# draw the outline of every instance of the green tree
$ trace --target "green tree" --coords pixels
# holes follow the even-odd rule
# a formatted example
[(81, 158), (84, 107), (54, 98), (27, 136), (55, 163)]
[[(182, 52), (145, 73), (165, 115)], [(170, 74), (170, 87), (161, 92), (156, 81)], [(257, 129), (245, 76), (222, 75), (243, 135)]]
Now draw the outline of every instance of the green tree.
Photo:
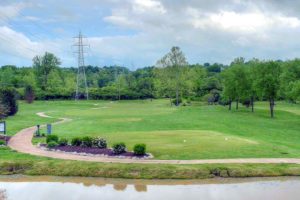
[(274, 115), (274, 112), (275, 100), (278, 94), (278, 93), (280, 86), (280, 75), (281, 71), (280, 64), (277, 62), (273, 61), (269, 61), (267, 62), (262, 62), (258, 65), (256, 66), (255, 71), (255, 77), (256, 77), (255, 81), (255, 85), (258, 91), (258, 94), (263, 98), (268, 99), (270, 107), (270, 114), (273, 119)]
[(198, 64), (190, 66), (190, 68), (188, 72), (189, 74), (189, 78), (188, 82), (190, 90), (188, 95), (191, 96), (199, 97), (204, 95), (207, 93), (204, 88), (206, 88), (207, 84), (206, 78), (207, 76), (207, 70), (202, 66)]
[(287, 61), (283, 63), (282, 64), (282, 72), (280, 76), (280, 89), (279, 94), (281, 98), (288, 100), (292, 102), (296, 102), (299, 99), (300, 95), (298, 88), (300, 77), (300, 59), (294, 59), (296, 60)]
[(162, 58), (157, 62), (157, 67), (161, 68), (162, 69), (157, 72), (164, 74), (157, 77), (164, 78), (160, 81), (166, 83), (167, 90), (171, 91), (175, 91), (176, 99), (176, 106), (180, 105), (179, 104), (179, 91), (183, 89), (183, 85), (185, 82), (185, 74), (188, 64), (186, 60), (185, 56), (179, 47), (172, 47), (170, 52), (168, 53)]
[(223, 79), (223, 83), (224, 87), (223, 90), (223, 94), (224, 98), (228, 101), (229, 109), (230, 111), (232, 106), (232, 102), (237, 96), (237, 91), (236, 86), (235, 75), (232, 69), (233, 68), (229, 68), (222, 72)]
[(50, 74), (53, 70), (58, 69), (58, 67), (61, 63), (60, 61), (54, 54), (46, 52), (43, 56), (37, 56), (33, 58), (33, 68), (34, 68), (38, 84), (44, 92), (47, 89), (48, 85), (48, 78)]
[(18, 82), (22, 79), (17, 76), (18, 74), (18, 70), (16, 66), (12, 65), (4, 65), (6, 66), (2, 66), (0, 72), (0, 84), (3, 86), (11, 86), (15, 87), (18, 86)]
[(289, 94), (289, 97), (295, 101), (295, 102), (300, 100), (300, 80), (296, 80), (298, 81), (295, 81), (291, 83), (291, 90)]
[(257, 89), (255, 83), (256, 78), (256, 74), (255, 72), (256, 66), (260, 64), (260, 62), (259, 60), (254, 58), (248, 62), (247, 63), (247, 67), (246, 71), (247, 75), (246, 79), (247, 83), (245, 88), (246, 90), (246, 98), (250, 98), (251, 111), (254, 112), (254, 104), (255, 100), (257, 97)]

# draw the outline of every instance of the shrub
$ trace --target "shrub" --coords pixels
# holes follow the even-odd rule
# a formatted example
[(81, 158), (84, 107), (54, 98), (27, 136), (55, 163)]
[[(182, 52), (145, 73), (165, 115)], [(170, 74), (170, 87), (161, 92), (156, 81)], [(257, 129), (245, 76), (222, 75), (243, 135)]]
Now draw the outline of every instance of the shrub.
[(176, 98), (174, 99), (172, 99), (172, 104), (176, 105), (177, 106), (180, 105), (182, 103), (182, 99), (180, 97), (178, 100), (178, 105), (177, 105), (177, 101)]
[(46, 140), (47, 145), (48, 143), (53, 141), (54, 142), (58, 143), (59, 138), (58, 137), (57, 135), (47, 135)]
[(82, 143), (82, 139), (78, 137), (76, 137), (71, 140), (71, 145), (74, 146), (80, 146)]
[(146, 151), (146, 145), (144, 144), (136, 144), (133, 149), (134, 153), (134, 154), (139, 155), (145, 155)]
[(99, 149), (107, 148), (107, 142), (104, 138), (98, 137), (96, 138), (94, 138), (93, 141), (93, 145), (96, 147), (101, 148)]
[(17, 93), (15, 89), (11, 88), (1, 88), (0, 91), (0, 103), (7, 108), (7, 115), (11, 116), (16, 114), (18, 110), (17, 97)]
[(58, 143), (54, 141), (49, 141), (51, 142), (47, 143), (47, 147), (49, 148), (53, 148), (59, 145), (58, 144)]
[(60, 145), (58, 146), (64, 146), (68, 145), (68, 140), (66, 138), (62, 138), (60, 139), (58, 144)]
[(92, 147), (93, 143), (93, 138), (88, 136), (86, 136), (82, 138), (82, 144), (81, 145), (85, 147)]
[(116, 154), (120, 154), (126, 152), (126, 147), (125, 143), (121, 142), (122, 143), (116, 143), (112, 146), (113, 150), (113, 153)]
[(0, 146), (5, 146), (6, 144), (6, 142), (2, 140), (0, 140)]

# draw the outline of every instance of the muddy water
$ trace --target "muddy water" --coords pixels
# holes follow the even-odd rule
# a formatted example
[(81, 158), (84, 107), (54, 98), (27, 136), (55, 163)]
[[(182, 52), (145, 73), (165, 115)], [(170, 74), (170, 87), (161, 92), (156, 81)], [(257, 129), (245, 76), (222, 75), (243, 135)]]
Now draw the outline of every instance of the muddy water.
[(195, 181), (183, 180), (185, 181), (155, 180), (148, 181), (142, 180), (123, 180), (111, 179), (89, 178), (49, 177), (0, 176), (0, 200), (13, 200), (17, 199), (32, 200), (54, 200), (59, 199), (66, 200), (70, 199), (75, 200), (101, 200), (129, 200), (183, 200), (248, 200), (300, 200), (300, 178), (293, 177), (283, 178), (277, 178), (223, 179), (216, 179)]

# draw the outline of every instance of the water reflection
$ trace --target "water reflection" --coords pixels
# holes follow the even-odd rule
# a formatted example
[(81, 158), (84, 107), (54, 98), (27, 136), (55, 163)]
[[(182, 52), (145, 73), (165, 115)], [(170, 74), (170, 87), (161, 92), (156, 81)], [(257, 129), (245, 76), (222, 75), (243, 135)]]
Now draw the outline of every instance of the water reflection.
[(125, 184), (114, 184), (113, 187), (116, 191), (124, 191), (127, 187), (127, 185)]
[(0, 200), (6, 200), (7, 199), (6, 190), (4, 189), (0, 189)]
[(134, 185), (135, 190), (138, 192), (147, 192), (147, 185)]
[(112, 200), (119, 199), (117, 200), (129, 199), (135, 200), (139, 199), (148, 200), (170, 199), (175, 200), (187, 199), (196, 200), (202, 199), (209, 200), (258, 200), (262, 199), (283, 200), (298, 200), (300, 195), (300, 178), (260, 179), (223, 179), (199, 181), (180, 181), (154, 180), (150, 181), (138, 180), (122, 180), (110, 179), (88, 178), (45, 177), (0, 177), (0, 200), (13, 200), (17, 199), (34, 200), (67, 199), (78, 200), (84, 199), (86, 200), (103, 199)]

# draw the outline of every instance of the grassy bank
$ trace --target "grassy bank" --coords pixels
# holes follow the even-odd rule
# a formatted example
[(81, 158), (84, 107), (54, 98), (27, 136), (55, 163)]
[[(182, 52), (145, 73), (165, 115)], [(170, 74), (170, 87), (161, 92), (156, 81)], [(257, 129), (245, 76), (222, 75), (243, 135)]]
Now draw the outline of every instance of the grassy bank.
[(9, 162), (0, 162), (0, 175), (7, 175), (17, 174), (30, 175), (40, 175), (63, 176), (72, 176), (95, 177), (115, 178), (138, 179), (201, 179), (217, 177), (230, 177), (234, 178), (241, 177), (262, 177), (285, 176), (300, 176), (300, 165), (284, 164), (223, 164), (185, 165), (152, 165), (122, 164), (85, 163), (74, 161), (39, 161), (35, 162), (23, 161), (11, 161)]
[(100, 177), (113, 178), (144, 179), (200, 179), (218, 177), (261, 177), (284, 176), (300, 176), (300, 165), (292, 164), (213, 164), (191, 165), (175, 165), (153, 164), (120, 164), (100, 163), (73, 161), (67, 161), (34, 156), (18, 153), (7, 148), (2, 147), (0, 151), (0, 175), (10, 175), (14, 174), (35, 175), (68, 176)]

